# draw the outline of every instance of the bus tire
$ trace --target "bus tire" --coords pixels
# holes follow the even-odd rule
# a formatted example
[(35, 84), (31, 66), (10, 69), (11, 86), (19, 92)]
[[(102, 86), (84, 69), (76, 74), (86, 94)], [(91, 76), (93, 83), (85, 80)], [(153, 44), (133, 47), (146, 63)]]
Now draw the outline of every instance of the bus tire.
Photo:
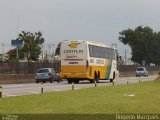
[(98, 70), (98, 74), (95, 70), (94, 75), (94, 82), (95, 80), (98, 84), (99, 80), (99, 76), (100, 74)]
[(98, 80), (97, 79), (97, 72), (95, 70), (94, 75), (94, 81)]
[(114, 78), (110, 79), (110, 83), (111, 81), (112, 83), (115, 78), (115, 72), (113, 73), (113, 77)]
[(79, 80), (74, 80), (74, 83), (79, 83)]
[(98, 71), (97, 77), (97, 81), (96, 81), (98, 84), (100, 77), (100, 72)]
[(110, 79), (110, 82), (113, 82), (113, 79)]

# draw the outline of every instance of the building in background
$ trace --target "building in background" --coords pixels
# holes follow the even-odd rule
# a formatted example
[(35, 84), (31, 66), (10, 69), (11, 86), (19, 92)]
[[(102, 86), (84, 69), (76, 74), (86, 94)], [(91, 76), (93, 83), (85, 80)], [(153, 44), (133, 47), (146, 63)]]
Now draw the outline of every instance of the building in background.
[(8, 61), (9, 59), (9, 54), (0, 54), (0, 61)]

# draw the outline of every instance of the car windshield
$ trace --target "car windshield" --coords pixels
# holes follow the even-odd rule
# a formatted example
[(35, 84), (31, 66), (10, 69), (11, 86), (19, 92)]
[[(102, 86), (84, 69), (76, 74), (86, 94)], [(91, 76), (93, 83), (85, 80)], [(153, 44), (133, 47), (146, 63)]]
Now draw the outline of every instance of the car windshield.
[(40, 69), (42, 70), (38, 70), (37, 73), (49, 73), (49, 70), (47, 69)]
[(144, 68), (137, 68), (137, 71), (144, 71)]

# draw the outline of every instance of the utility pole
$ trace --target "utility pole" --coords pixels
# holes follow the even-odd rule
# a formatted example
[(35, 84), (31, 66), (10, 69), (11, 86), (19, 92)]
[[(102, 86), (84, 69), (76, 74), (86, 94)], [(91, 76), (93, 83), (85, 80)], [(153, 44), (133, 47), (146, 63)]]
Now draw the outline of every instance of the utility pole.
[(124, 50), (125, 56), (125, 66), (127, 61), (127, 56), (128, 50), (126, 49)]

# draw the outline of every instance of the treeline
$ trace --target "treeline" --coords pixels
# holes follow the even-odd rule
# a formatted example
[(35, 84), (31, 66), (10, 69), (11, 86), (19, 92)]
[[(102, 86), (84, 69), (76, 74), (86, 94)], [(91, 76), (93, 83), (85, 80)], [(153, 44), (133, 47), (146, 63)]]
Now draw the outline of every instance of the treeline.
[(147, 26), (148, 27), (144, 27), (140, 26), (134, 29), (129, 29), (131, 28), (122, 31), (118, 34), (120, 34), (119, 40), (126, 45), (129, 45), (131, 47), (132, 51), (132, 56), (131, 60), (138, 63), (142, 65), (142, 61), (145, 61), (145, 64), (148, 64), (153, 63), (157, 65), (160, 65), (160, 32), (157, 32), (153, 31), (153, 29)]

